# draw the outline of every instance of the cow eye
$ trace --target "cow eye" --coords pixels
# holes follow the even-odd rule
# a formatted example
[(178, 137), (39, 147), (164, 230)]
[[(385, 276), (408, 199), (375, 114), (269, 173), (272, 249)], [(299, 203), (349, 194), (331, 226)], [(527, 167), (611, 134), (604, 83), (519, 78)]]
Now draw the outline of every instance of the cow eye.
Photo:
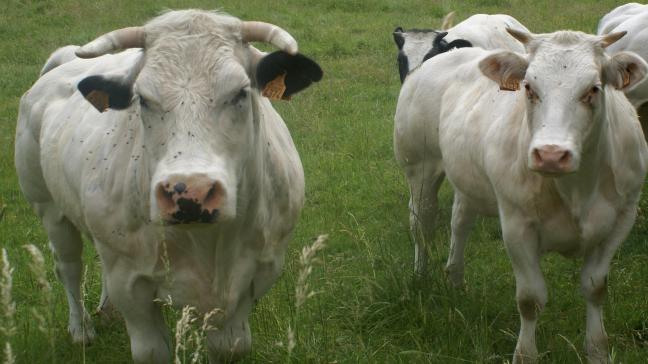
[(148, 104), (145, 99), (145, 98), (140, 95), (139, 98), (139, 103), (141, 107), (145, 108), (149, 108)]
[(581, 99), (581, 103), (582, 102), (586, 104), (592, 104), (596, 95), (600, 92), (601, 88), (597, 85), (593, 86), (585, 93)]
[(537, 95), (528, 83), (525, 83), (524, 85), (527, 98), (531, 101), (536, 101), (538, 100), (538, 96)]
[(229, 103), (233, 105), (235, 105), (246, 99), (248, 95), (248, 91), (247, 88), (243, 88), (233, 97)]

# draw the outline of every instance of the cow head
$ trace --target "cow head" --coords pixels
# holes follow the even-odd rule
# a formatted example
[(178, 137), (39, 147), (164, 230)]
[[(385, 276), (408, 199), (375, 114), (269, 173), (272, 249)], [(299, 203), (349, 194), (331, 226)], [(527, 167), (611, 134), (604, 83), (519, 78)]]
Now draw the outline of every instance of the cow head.
[(450, 12), (444, 18), (442, 22), (441, 30), (421, 29), (413, 29), (405, 30), (399, 26), (393, 32), (393, 38), (398, 48), (398, 56), (397, 58), (401, 83), (404, 81), (409, 72), (419, 66), (426, 60), (454, 48), (469, 47), (473, 45), (468, 41), (461, 39), (454, 40), (449, 43), (443, 39), (448, 33), (443, 31), (452, 27), (454, 19), (455, 12)]
[[(143, 48), (141, 54), (129, 69), (122, 72), (90, 76), (79, 82), (78, 88), (85, 98), (100, 112), (125, 109), (140, 118), (136, 131), (143, 144), (142, 168), (149, 168), (151, 220), (166, 224), (211, 223), (234, 218), (237, 213), (238, 189), (253, 177), (255, 164), (261, 159), (258, 153), (260, 123), (264, 122), (262, 93), (277, 99), (287, 99), (322, 78), (322, 71), (315, 62), (298, 53), (297, 43), (291, 35), (277, 26), (260, 22), (246, 22), (218, 13), (193, 10), (167, 12), (141, 27), (120, 29), (104, 35), (76, 50), (79, 57), (90, 58), (129, 48)], [(267, 55), (248, 44), (254, 41), (268, 42), (280, 50)]]
[(648, 69), (646, 62), (633, 53), (623, 52), (608, 57), (603, 49), (621, 38), (626, 32), (615, 33), (603, 36), (593, 36), (578, 32), (565, 31), (542, 35), (535, 35), (509, 29), (509, 33), (524, 44), (529, 54), (522, 55), (511, 52), (497, 52), (486, 57), (478, 63), (482, 73), (499, 84), (502, 90), (515, 91), (523, 87), (526, 94), (526, 114), (530, 136), (527, 163), (530, 169), (546, 175), (556, 176), (577, 171), (584, 151), (596, 149), (602, 125), (606, 122), (606, 89), (627, 90), (643, 79)]

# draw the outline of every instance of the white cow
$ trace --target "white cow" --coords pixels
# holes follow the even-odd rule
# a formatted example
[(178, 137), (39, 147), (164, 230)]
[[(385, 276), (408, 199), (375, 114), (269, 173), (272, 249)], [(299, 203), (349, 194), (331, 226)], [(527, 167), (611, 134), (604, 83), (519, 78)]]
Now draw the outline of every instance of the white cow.
[[(648, 167), (648, 149), (634, 110), (621, 91), (632, 87), (644, 78), (648, 65), (634, 53), (622, 52), (609, 57), (603, 50), (624, 34), (618, 33), (600, 37), (569, 31), (538, 35), (508, 30), (525, 45), (528, 55), (507, 51), (487, 51), (476, 48), (465, 48), (436, 57), (411, 74), (401, 90), (395, 118), (394, 140), (396, 157), (409, 182), (412, 230), (430, 241), (437, 207), (437, 191), (445, 175), (454, 187), (455, 197), (452, 213), (450, 256), (447, 265), (449, 277), (455, 285), (463, 284), (463, 251), (469, 230), (477, 215), (499, 215), (505, 244), (516, 277), (516, 296), (522, 323), (514, 358), (515, 363), (536, 362), (535, 328), (538, 315), (547, 301), (547, 292), (540, 268), (540, 258), (546, 251), (584, 257), (581, 279), (582, 292), (587, 302), (587, 319), (585, 347), (590, 363), (607, 362), (607, 339), (602, 320), (602, 310), (610, 261), (634, 223), (640, 193)], [(424, 240), (418, 239), (415, 264), (418, 271), (424, 270), (426, 259)], [(521, 83), (526, 91), (509, 92), (520, 88)]]
[[(629, 3), (616, 8), (601, 19), (598, 26), (598, 34), (602, 35), (615, 32), (626, 31), (627, 35), (606, 49), (611, 54), (622, 51), (631, 51), (636, 53), (641, 56), (644, 60), (648, 60), (648, 5), (643, 5), (635, 3)], [(626, 94), (630, 101), (638, 110), (639, 115), (645, 135), (648, 139), (648, 81), (638, 83), (635, 87), (627, 89)]]
[(397, 27), (393, 33), (394, 40), (399, 50), (398, 56), (399, 72), (403, 83), (408, 73), (421, 65), (424, 61), (437, 55), (453, 49), (473, 46), (485, 49), (504, 49), (519, 52), (524, 52), (524, 46), (504, 30), (509, 27), (516, 30), (528, 32), (527, 28), (514, 18), (508, 15), (502, 14), (489, 15), (485, 14), (477, 14), (470, 17), (453, 27), (451, 25), (453, 13), (449, 13), (444, 19), (441, 30), (417, 29), (405, 30), (401, 27)]
[[(304, 201), (303, 169), (286, 125), (260, 90), (276, 98), (287, 98), (323, 76), (318, 64), (297, 53), (297, 43), (286, 31), (267, 23), (242, 21), (216, 12), (188, 10), (167, 12), (143, 26), (113, 31), (76, 50), (77, 58), (57, 66), (59, 60), (68, 60), (69, 46), (61, 50), (65, 54), (49, 58), (52, 66), (21, 99), (16, 141), (16, 163), (21, 189), (43, 222), (56, 258), (56, 270), (66, 290), (70, 310), (69, 329), (75, 341), (90, 341), (94, 335), (91, 322), (80, 302), (82, 233), (92, 239), (101, 258), (107, 293), (126, 321), (134, 362), (169, 363), (170, 357), (168, 333), (157, 300), (171, 298), (175, 307), (192, 306), (202, 313), (220, 309), (212, 324), (217, 328), (206, 335), (210, 361), (235, 360), (250, 350), (251, 338), (248, 316), (255, 301), (268, 291), (280, 273), (288, 240)], [(248, 44), (254, 41), (265, 41), (282, 50), (265, 55)], [(133, 48), (114, 55), (108, 53)]]

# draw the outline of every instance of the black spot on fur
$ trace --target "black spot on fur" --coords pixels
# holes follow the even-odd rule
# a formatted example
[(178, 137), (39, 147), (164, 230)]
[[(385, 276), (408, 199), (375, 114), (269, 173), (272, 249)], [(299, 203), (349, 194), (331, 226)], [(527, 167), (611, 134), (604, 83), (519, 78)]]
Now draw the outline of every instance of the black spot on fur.
[(131, 86), (122, 83), (107, 79), (102, 76), (97, 75), (95, 76), (90, 76), (83, 79), (77, 86), (82, 95), (85, 97), (93, 91), (101, 91), (109, 95), (109, 106), (110, 108), (119, 110), (124, 109), (130, 106), (133, 96)]
[(308, 87), (314, 82), (320, 81), (323, 76), (323, 71), (317, 63), (301, 54), (291, 55), (282, 51), (276, 51), (265, 56), (257, 65), (256, 76), (257, 83), (259, 88), (263, 89), (267, 83), (273, 80), (282, 73), (286, 73), (285, 81), (286, 87), (284, 96), (288, 97)]

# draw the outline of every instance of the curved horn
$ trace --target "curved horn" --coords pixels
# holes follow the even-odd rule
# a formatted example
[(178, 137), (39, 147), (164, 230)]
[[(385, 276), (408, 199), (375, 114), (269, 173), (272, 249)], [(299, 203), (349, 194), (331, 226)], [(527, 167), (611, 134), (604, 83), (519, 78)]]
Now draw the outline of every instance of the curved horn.
[(143, 48), (145, 43), (145, 33), (143, 27), (129, 27), (116, 30), (103, 35), (88, 43), (80, 48), (75, 52), (78, 57), (83, 58), (94, 58), (109, 53), (129, 48)]
[(620, 39), (627, 34), (627, 31), (619, 31), (621, 32), (617, 32), (608, 34), (601, 36), (599, 41), (602, 47), (606, 48), (614, 43)]
[(269, 43), (277, 47), (287, 53), (294, 55), (298, 53), (298, 46), (296, 41), (288, 32), (277, 26), (269, 23), (254, 21), (243, 21), (241, 29), (243, 42), (247, 42), (260, 41)]

